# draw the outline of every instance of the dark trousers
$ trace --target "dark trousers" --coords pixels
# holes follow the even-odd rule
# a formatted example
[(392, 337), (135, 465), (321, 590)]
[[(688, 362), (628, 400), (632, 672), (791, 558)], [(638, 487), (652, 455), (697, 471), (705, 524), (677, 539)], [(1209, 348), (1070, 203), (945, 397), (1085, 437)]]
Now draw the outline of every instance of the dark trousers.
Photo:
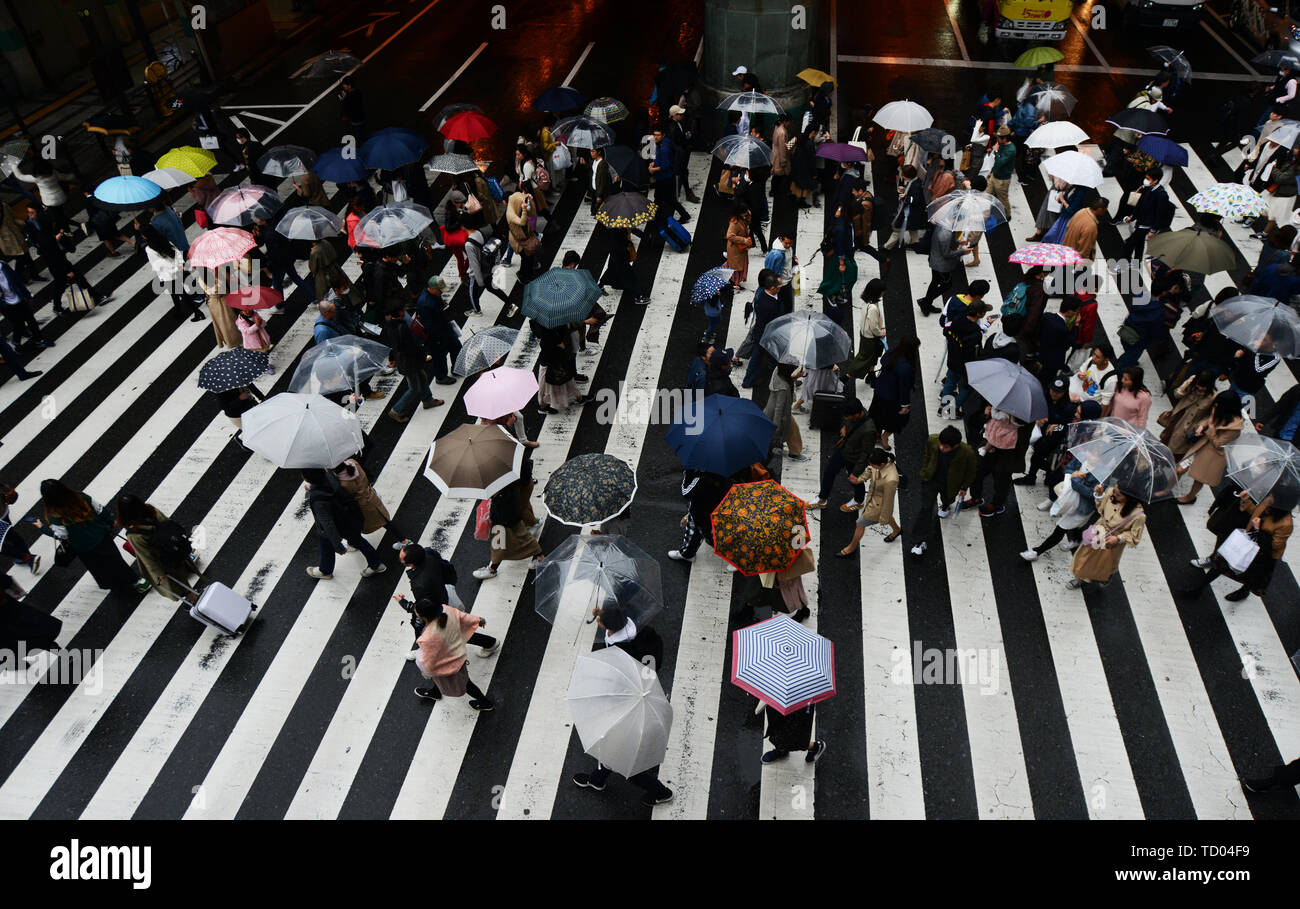
[(1293, 787), (1300, 784), (1300, 757), (1283, 766), (1276, 766), (1268, 777), (1251, 781), (1255, 789), (1269, 789), (1287, 786)]
[(990, 449), (988, 454), (980, 458), (976, 475), (971, 488), (971, 495), (978, 497), (982, 494), (985, 479), (991, 474), (993, 478), (993, 496), (989, 503), (995, 508), (1004, 505), (1011, 486), (1011, 472), (1000, 468), (999, 463), (1005, 453), (999, 450)]
[(194, 298), (187, 294), (183, 293), (171, 293), (173, 305), (173, 314), (178, 322), (187, 317), (201, 313), (199, 305)]
[(433, 374), (436, 379), (442, 379), (448, 377), (448, 364), (454, 364), (462, 346), (450, 325), (445, 323), (433, 329), (427, 347), (433, 358), (432, 362)]
[(63, 294), (71, 284), (77, 285), (93, 296), (93, 289), (77, 266), (73, 264), (65, 257), (47, 262), (52, 278), (54, 289), (54, 307), (59, 310), (63, 309)]
[[(671, 791), (658, 780), (658, 766), (629, 777), (628, 781), (644, 791), (650, 796), (656, 798), (670, 795)], [(602, 786), (606, 783), (613, 771), (598, 763), (596, 769), (589, 774), (590, 781), (598, 786)]]
[(406, 416), (414, 412), (417, 401), (425, 402), (433, 400), (433, 396), (430, 386), (430, 375), (422, 368), (413, 373), (405, 375), (406, 383), (406, 390), (393, 406), (393, 412)]
[(1077, 545), (1081, 543), (1084, 527), (1068, 530), (1063, 529), (1059, 525), (1054, 527), (1052, 533), (1041, 543), (1033, 547), (1033, 550), (1041, 555), (1067, 538)]
[(28, 545), (17, 532), (16, 528), (12, 528), (5, 534), (3, 542), (0, 546), (0, 555), (8, 556), (16, 561), (21, 561), (28, 558), (31, 554)]
[(115, 537), (108, 536), (97, 546), (92, 549), (76, 553), (100, 588), (105, 590), (133, 588), (139, 577), (126, 563), (115, 541)]
[(929, 481), (922, 484), (919, 509), (913, 521), (911, 535), (913, 539), (913, 545), (928, 541), (937, 529), (939, 520), (935, 507), (936, 497), (942, 502), (942, 507), (946, 510), (952, 507), (952, 500), (944, 500), (944, 493), (937, 482)]
[(1146, 240), (1150, 229), (1142, 227), (1135, 227), (1132, 233), (1126, 241), (1124, 246), (1123, 257), (1133, 260), (1140, 260), (1143, 256)]
[[(821, 476), (821, 487), (819, 491), (819, 499), (828, 500), (838, 474), (842, 470), (851, 470), (852, 466), (843, 457), (842, 449), (834, 448), (828, 457)], [(865, 491), (864, 484), (850, 484), (854, 501), (861, 503), (864, 499)]]
[(680, 551), (681, 555), (686, 558), (692, 558), (698, 551), (704, 538), (703, 534), (694, 521), (693, 517), (688, 513), (686, 517), (686, 522), (683, 528), (683, 536)]
[(952, 282), (952, 272), (939, 272), (931, 268), (931, 280), (922, 298), (926, 306), (932, 306), (934, 299), (946, 296)]
[(742, 387), (748, 388), (757, 387), (766, 387), (776, 364), (770, 354), (758, 344), (758, 338), (756, 336), (751, 358), (746, 366), (746, 370), (742, 382)]
[[(335, 566), (336, 554), (332, 544), (326, 535), (318, 532), (320, 558), (319, 569), (324, 574), (332, 574)], [(355, 534), (355, 539), (348, 539), (347, 543), (356, 547), (366, 559), (369, 567), (374, 568), (381, 564), (381, 560), (375, 548), (359, 534)]]
[(21, 378), (26, 377), (28, 373), (24, 366), (24, 358), (0, 336), (0, 358), (3, 358), (4, 364), (7, 367), (17, 376)]
[(32, 312), (29, 301), (21, 301), (12, 304), (0, 304), (0, 309), (3, 313), (5, 320), (10, 326), (13, 340), (15, 344), (21, 343), (24, 334), (34, 340), (44, 339), (40, 327)]

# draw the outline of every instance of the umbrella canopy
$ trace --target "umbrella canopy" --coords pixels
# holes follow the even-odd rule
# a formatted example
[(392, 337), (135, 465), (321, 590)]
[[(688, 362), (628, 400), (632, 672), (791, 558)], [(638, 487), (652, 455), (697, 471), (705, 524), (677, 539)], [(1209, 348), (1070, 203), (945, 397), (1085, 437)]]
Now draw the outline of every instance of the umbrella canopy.
[(1149, 54), (1159, 60), (1181, 79), (1187, 81), (1191, 81), (1192, 73), (1192, 68), (1183, 51), (1167, 46), (1153, 46), (1146, 49)]
[(1233, 247), (1224, 241), (1197, 228), (1189, 228), (1176, 231), (1160, 233), (1148, 242), (1147, 254), (1161, 261), (1170, 268), (1196, 272), (1207, 275), (1230, 270), (1235, 266), (1236, 259)]
[(757, 462), (765, 462), (776, 426), (752, 400), (721, 395), (710, 395), (701, 402), (694, 397), (688, 398), (673, 426), (667, 431), (666, 440), (687, 468), (728, 476), (741, 468)]
[(1278, 127), (1272, 131), (1264, 141), (1273, 143), (1288, 149), (1294, 148), (1297, 138), (1300, 138), (1300, 121), (1292, 119), (1286, 119), (1279, 122)]
[(1289, 359), (1300, 358), (1300, 316), (1294, 308), (1271, 298), (1251, 295), (1243, 295), (1230, 298), (1211, 308), (1212, 319), (1223, 336), (1257, 353), (1280, 356)]
[(168, 167), (153, 170), (143, 175), (143, 179), (154, 183), (163, 189), (173, 189), (193, 183), (196, 178), (187, 173), (176, 168)]
[[(592, 607), (619, 606), (640, 630), (644, 627), (663, 609), (659, 562), (623, 536), (573, 534), (547, 555), (535, 576), (535, 606), (537, 613), (553, 625), (561, 607), (575, 608), (589, 616)], [(582, 585), (581, 597), (570, 596), (576, 585)]]
[(299, 206), (291, 209), (277, 222), (275, 230), (289, 239), (302, 240), (315, 240), (339, 235), (343, 228), (343, 221), (338, 215), (321, 206)]
[(1021, 53), (1012, 64), (1017, 68), (1029, 69), (1052, 64), (1064, 59), (1062, 52), (1053, 47), (1040, 45), (1031, 48)]
[(265, 309), (281, 305), (284, 299), (282, 292), (261, 284), (254, 284), (241, 287), (237, 290), (226, 294), (225, 301), (227, 305), (237, 309), (246, 310), (256, 310)]
[(464, 396), (465, 409), (470, 415), (488, 419), (496, 419), (522, 409), (539, 390), (537, 378), (530, 370), (506, 367), (502, 367), (482, 373)]
[(1127, 108), (1114, 114), (1105, 121), (1119, 129), (1125, 129), (1138, 134), (1167, 134), (1169, 130), (1168, 124), (1158, 112), (1142, 108)]
[(759, 482), (734, 484), (711, 515), (715, 552), (747, 576), (789, 569), (802, 549), (809, 545), (810, 537), (806, 515), (806, 503), (774, 480), (765, 480)]
[(1249, 437), (1240, 437), (1225, 448), (1228, 476), (1249, 493), (1256, 503), (1262, 503), (1267, 496), (1272, 496), (1274, 506), (1286, 510), (1294, 509), (1300, 502), (1300, 450), (1291, 444), (1268, 436), (1256, 435)]
[(623, 103), (611, 97), (600, 97), (588, 103), (584, 109), (584, 115), (608, 124), (619, 122), (626, 119), (629, 115), (629, 111)]
[(639, 181), (641, 177), (640, 166), (640, 158), (636, 151), (625, 146), (609, 146), (604, 148), (605, 160), (611, 170), (618, 174), (625, 182)]
[(1033, 90), (1029, 95), (1039, 112), (1047, 115), (1048, 119), (1053, 121), (1067, 118), (1072, 112), (1077, 103), (1077, 98), (1064, 87), (1055, 83), (1047, 83)]
[(836, 693), (833, 644), (830, 640), (809, 630), (786, 615), (778, 616), (733, 632), (731, 681), (783, 715), (788, 715), (807, 706), (833, 697)]
[(710, 269), (702, 274), (697, 280), (692, 289), (690, 299), (693, 304), (700, 304), (714, 297), (729, 284), (734, 276), (734, 270), (723, 266)]
[(1237, 183), (1214, 183), (1194, 195), (1188, 200), (1190, 205), (1199, 212), (1210, 213), (1237, 220), (1243, 220), (1267, 214), (1268, 205), (1261, 195), (1252, 189)]
[(489, 498), (520, 478), (524, 448), (514, 437), (497, 424), (466, 424), (457, 427), (431, 444), (423, 474), (445, 495), (452, 498), (479, 499)]
[(836, 161), (842, 163), (867, 160), (866, 153), (861, 147), (846, 143), (836, 143), (826, 142), (817, 147), (816, 156)]
[(312, 150), (304, 147), (291, 145), (272, 146), (258, 161), (258, 168), (262, 173), (277, 177), (290, 177), (310, 172), (317, 157)]
[(912, 142), (926, 152), (939, 154), (946, 148), (955, 150), (955, 139), (949, 134), (938, 128), (930, 127), (918, 131), (910, 136)]
[(814, 88), (819, 88), (826, 82), (830, 82), (834, 85), (838, 86), (837, 81), (827, 73), (818, 69), (809, 67), (796, 74), (796, 77)]
[(1052, 267), (1076, 264), (1083, 260), (1078, 252), (1071, 247), (1058, 244), (1034, 243), (1025, 246), (1015, 251), (1009, 258), (1010, 262), (1023, 265), (1038, 265), (1046, 267)]
[(1052, 149), (1070, 146), (1076, 146), (1089, 140), (1089, 136), (1083, 129), (1068, 121), (1062, 120), (1055, 120), (1038, 127), (1028, 135), (1025, 143), (1028, 148)]
[(1293, 71), (1300, 71), (1300, 56), (1293, 51), (1281, 49), (1267, 50), (1253, 58), (1250, 62), (1271, 69), (1279, 69), (1284, 61), (1288, 63)]
[(1023, 367), (999, 357), (967, 363), (967, 375), (970, 386), (984, 397), (993, 407), (1005, 412), (1026, 423), (1036, 421), (1048, 415), (1047, 402), (1039, 379)]
[(615, 137), (613, 130), (604, 122), (583, 115), (562, 119), (551, 130), (553, 137), (572, 148), (592, 149), (605, 147), (614, 143)]
[(190, 146), (181, 146), (164, 153), (156, 162), (155, 167), (159, 169), (170, 168), (179, 170), (197, 179), (209, 173), (217, 164), (217, 160), (212, 151), (198, 147)]
[(673, 713), (655, 672), (647, 672), (646, 667), (617, 646), (583, 655), (576, 662), (566, 700), (585, 752), (613, 771), (629, 777), (660, 765), (666, 754)]
[(378, 341), (354, 335), (341, 335), (316, 344), (304, 353), (291, 379), (289, 387), (291, 391), (327, 395), (358, 390), (363, 382), (386, 367), (390, 349)]
[(13, 172), (14, 168), (20, 166), (22, 161), (22, 157), (5, 152), (0, 152), (0, 179), (9, 177)]
[(384, 248), (418, 238), (421, 232), (432, 224), (434, 219), (427, 208), (412, 202), (394, 202), (374, 208), (358, 221), (353, 231), (357, 247)]
[(1049, 175), (1060, 179), (1072, 185), (1098, 188), (1104, 180), (1101, 167), (1089, 156), (1077, 151), (1066, 151), (1048, 159), (1046, 168)]
[(231, 188), (219, 193), (207, 207), (207, 211), (213, 222), (217, 224), (245, 227), (251, 226), (258, 217), (269, 217), (282, 207), (282, 202), (274, 189), (254, 184), (250, 184)]
[(398, 127), (389, 127), (373, 133), (360, 147), (358, 156), (366, 168), (390, 171), (419, 160), (427, 147), (427, 142), (418, 134), (411, 130)]
[(1138, 150), (1156, 160), (1158, 163), (1177, 166), (1187, 166), (1189, 159), (1188, 150), (1181, 145), (1163, 136), (1153, 135), (1147, 135), (1140, 138), (1138, 145)]
[(450, 117), (439, 127), (439, 132), (447, 138), (468, 143), (487, 137), (496, 132), (497, 125), (481, 112), (466, 110)]
[(1098, 420), (1080, 421), (1070, 425), (1067, 438), (1068, 451), (1077, 458), (1084, 469), (1104, 485), (1115, 485), (1124, 493), (1147, 503), (1171, 497), (1177, 481), (1177, 459), (1168, 448), (1147, 430), (1138, 428), (1119, 418), (1105, 417)]
[(519, 334), (518, 330), (502, 325), (494, 325), (469, 336), (463, 339), (461, 350), (457, 356), (453, 371), (456, 375), (469, 376), (492, 368), (510, 352)]
[(873, 117), (873, 121), (885, 128), (911, 133), (930, 127), (933, 122), (933, 116), (922, 106), (909, 100), (891, 101), (882, 106)]
[(587, 269), (566, 269), (555, 266), (525, 285), (521, 311), (526, 317), (533, 318), (548, 328), (584, 320), (590, 315), (593, 307), (601, 295), (599, 285)]
[(364, 443), (360, 424), (354, 413), (319, 395), (288, 393), (279, 393), (242, 414), (242, 440), (244, 445), (282, 468), (333, 468), (360, 451)]
[(749, 91), (730, 94), (719, 104), (718, 110), (739, 111), (751, 114), (771, 114), (778, 115), (783, 112), (782, 108), (769, 96), (760, 92)]
[(257, 248), (258, 244), (251, 234), (246, 231), (234, 228), (220, 227), (205, 231), (198, 236), (191, 245), (187, 255), (190, 264), (196, 267), (215, 268), (241, 259), (251, 250)]
[(130, 176), (117, 176), (104, 180), (96, 186), (93, 195), (100, 208), (116, 211), (129, 211), (141, 209), (162, 195), (162, 188), (157, 184), (140, 177)]
[(336, 51), (330, 50), (314, 59), (304, 74), (305, 78), (323, 78), (342, 75), (348, 73), (362, 65), (363, 61), (354, 55), (346, 51)]
[(614, 228), (622, 228), (641, 227), (653, 219), (657, 210), (656, 204), (648, 201), (646, 196), (640, 192), (623, 191), (614, 194), (604, 201), (596, 215), (596, 220), (607, 227)]
[(930, 202), (928, 206), (928, 217), (930, 222), (954, 232), (986, 231), (990, 218), (999, 224), (1006, 220), (1005, 211), (1000, 201), (990, 194), (974, 190), (955, 190)]
[(540, 111), (559, 113), (560, 112), (579, 109), (586, 103), (583, 95), (575, 89), (567, 86), (556, 86), (548, 89), (541, 93), (532, 103), (533, 108)]
[(268, 353), (240, 348), (233, 348), (222, 351), (203, 364), (199, 374), (198, 387), (216, 393), (221, 393), (246, 386), (265, 373), (269, 362)]
[(485, 116), (484, 112), (479, 106), (467, 103), (456, 103), (444, 107), (434, 116), (434, 126), (436, 130), (441, 131), (447, 120), (460, 113), (469, 112), (473, 112)]
[(637, 489), (635, 471), (625, 462), (607, 453), (592, 453), (578, 456), (568, 461), (552, 474), (546, 483), (543, 498), (551, 516), (566, 525), (581, 526), (600, 524), (623, 513), (631, 503)]
[(780, 362), (793, 363), (815, 368), (827, 368), (850, 357), (852, 345), (849, 335), (828, 316), (818, 312), (803, 310), (780, 316), (768, 323), (760, 339), (760, 345)]
[(340, 147), (327, 150), (317, 157), (313, 166), (313, 172), (322, 180), (339, 184), (364, 180), (370, 172), (365, 164), (353, 153), (349, 156), (344, 154), (345, 149)]
[(455, 154), (446, 154), (433, 157), (426, 165), (426, 169), (431, 173), (443, 173), (456, 176), (472, 173), (478, 170), (478, 166), (472, 159), (465, 155)]
[(712, 149), (712, 153), (727, 165), (745, 168), (753, 168), (769, 166), (772, 159), (772, 150), (769, 145), (756, 137), (748, 136), (730, 135), (722, 138)]

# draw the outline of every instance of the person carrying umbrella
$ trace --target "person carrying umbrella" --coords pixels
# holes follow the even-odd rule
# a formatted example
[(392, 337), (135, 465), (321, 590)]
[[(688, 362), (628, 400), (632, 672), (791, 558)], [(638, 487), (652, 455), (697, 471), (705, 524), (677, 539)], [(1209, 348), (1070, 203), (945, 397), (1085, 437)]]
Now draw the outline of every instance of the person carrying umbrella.
[(1146, 516), (1144, 508), (1137, 498), (1123, 493), (1116, 485), (1107, 488), (1098, 483), (1093, 490), (1098, 520), (1084, 533), (1083, 542), (1076, 550), (1071, 565), (1071, 577), (1066, 586), (1071, 589), (1080, 589), (1087, 583), (1095, 583), (1102, 587), (1106, 587), (1117, 570), (1125, 547), (1136, 545), (1141, 541)]
[(879, 435), (861, 400), (854, 398), (845, 403), (843, 424), (836, 442), (822, 470), (821, 487), (815, 499), (808, 504), (809, 509), (820, 510), (825, 508), (836, 478), (841, 470), (848, 470), (852, 497), (840, 507), (841, 512), (851, 513), (861, 508), (865, 494), (865, 488), (861, 480), (869, 465), (870, 454), (876, 447)]
[(272, 289), (283, 292), (286, 275), (306, 295), (308, 302), (316, 302), (317, 298), (314, 286), (297, 273), (293, 249), (289, 240), (275, 229), (269, 218), (274, 216), (260, 209), (256, 216), (251, 232), (260, 245), (265, 249), (266, 259), (266, 266), (269, 271)]
[(302, 477), (307, 489), (307, 502), (313, 517), (317, 531), (321, 564), (307, 568), (307, 574), (314, 579), (332, 579), (336, 556), (356, 549), (367, 559), (367, 566), (361, 573), (363, 578), (383, 573), (388, 569), (374, 548), (363, 536), (363, 513), (356, 501), (344, 493), (323, 469), (311, 468), (302, 470)]
[(1222, 481), (1227, 464), (1225, 448), (1240, 436), (1244, 424), (1240, 397), (1230, 389), (1219, 393), (1215, 399), (1209, 416), (1194, 431), (1199, 440), (1193, 444), (1178, 469), (1179, 476), (1189, 472), (1193, 480), (1192, 487), (1186, 495), (1175, 500), (1181, 505), (1189, 505), (1194, 502), (1203, 485), (1216, 486)]
[(486, 626), (486, 620), (429, 599), (420, 599), (415, 603), (413, 620), (417, 616), (425, 625), (417, 640), (419, 651), (416, 662), (423, 676), (433, 681), (434, 685), (415, 688), (415, 694), (423, 699), (436, 701), (444, 697), (461, 697), (468, 693), (471, 698), (468, 706), (481, 713), (495, 709), (494, 703), (469, 678), (466, 645), (472, 643), (482, 644), (482, 639), (488, 639), (495, 648), (495, 640), (475, 630)]
[(449, 286), (439, 275), (428, 278), (427, 287), (416, 300), (416, 315), (425, 333), (425, 345), (432, 359), (433, 373), (439, 385), (454, 385), (456, 380), (449, 376), (449, 366), (454, 364), (462, 347), (442, 294)]
[[(1040, 510), (1049, 510), (1057, 520), (1052, 532), (1039, 544), (1020, 553), (1020, 557), (1027, 562), (1033, 562), (1053, 547), (1058, 546), (1073, 554), (1081, 544), (1084, 527), (1094, 523), (1097, 515), (1093, 493), (1097, 484), (1091, 478), (1087, 471), (1079, 469), (1078, 461), (1070, 456), (1066, 467), (1077, 468), (1064, 475), (1060, 496), (1053, 492), (1054, 498), (1047, 500), (1047, 509), (1040, 504)], [(1094, 419), (1101, 415), (1094, 401), (1077, 406), (1084, 412), (1079, 419)]]
[(514, 481), (490, 498), (489, 515), (491, 526), (489, 534), (490, 561), (488, 565), (474, 571), (472, 576), (481, 581), (496, 578), (499, 563), (505, 560), (530, 559), (529, 569), (537, 568), (543, 557), (543, 551), (536, 537), (531, 533), (528, 518), (532, 517), (530, 499), (533, 486), (531, 458), (525, 456), (522, 462), (520, 479)]
[(445, 401), (433, 397), (430, 387), (430, 377), (426, 369), (425, 347), (415, 336), (405, 319), (404, 309), (400, 305), (387, 308), (381, 332), (382, 342), (390, 348), (389, 365), (395, 367), (407, 381), (407, 389), (395, 403), (389, 413), (389, 417), (400, 423), (408, 422), (418, 399), (425, 410), (444, 405)]
[[(1225, 595), (1224, 599), (1234, 602), (1244, 600), (1252, 593), (1262, 598), (1271, 581), (1277, 564), (1283, 558), (1288, 540), (1293, 532), (1293, 519), (1288, 509), (1276, 507), (1272, 503), (1272, 496), (1265, 496), (1263, 502), (1257, 504), (1245, 490), (1238, 493), (1239, 511), (1246, 515), (1244, 528), (1253, 538), (1260, 550), (1244, 571), (1235, 571), (1221, 558), (1216, 558), (1216, 554), (1191, 560), (1194, 566), (1207, 570), (1197, 582), (1185, 591), (1185, 595), (1194, 596), (1220, 576), (1227, 576), (1239, 582), (1241, 587)], [(1216, 550), (1223, 540), (1219, 538), (1216, 542)]]
[[(961, 508), (978, 508), (981, 517), (993, 517), (1005, 513), (1005, 502), (1011, 488), (1013, 474), (1025, 472), (1024, 454), (1028, 448), (1032, 425), (990, 405), (984, 409), (989, 418), (983, 430), (985, 440), (975, 478), (969, 487), (974, 497), (961, 501)], [(985, 479), (991, 474), (993, 478), (993, 497), (988, 501), (981, 495)]]
[[(1157, 165), (1150, 168), (1144, 176), (1143, 184), (1137, 191), (1138, 199), (1131, 214), (1124, 217), (1124, 222), (1133, 224), (1134, 228), (1124, 245), (1122, 255), (1131, 261), (1141, 263), (1148, 234), (1170, 230), (1175, 209), (1166, 189), (1162, 184), (1163, 170)], [(1292, 180), (1293, 195), (1295, 184)]]
[(785, 716), (769, 704), (764, 707), (766, 726), (765, 737), (773, 747), (762, 755), (762, 763), (769, 764), (788, 757), (791, 751), (805, 751), (805, 763), (814, 763), (824, 754), (827, 746), (825, 741), (812, 739), (816, 708), (816, 704), (810, 704)]
[(916, 541), (911, 550), (912, 556), (923, 556), (928, 546), (929, 538), (937, 528), (935, 505), (936, 497), (939, 502), (937, 518), (948, 518), (954, 511), (953, 506), (973, 483), (978, 467), (978, 460), (974, 449), (962, 440), (961, 430), (953, 426), (947, 426), (938, 433), (929, 436), (926, 443), (920, 475), (922, 486), (919, 509), (913, 521), (912, 535)]

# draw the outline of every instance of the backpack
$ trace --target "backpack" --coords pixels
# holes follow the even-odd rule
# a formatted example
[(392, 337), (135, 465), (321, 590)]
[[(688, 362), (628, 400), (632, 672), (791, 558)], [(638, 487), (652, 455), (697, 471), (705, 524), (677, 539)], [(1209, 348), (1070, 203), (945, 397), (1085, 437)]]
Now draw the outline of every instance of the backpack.
[(1027, 282), (1020, 282), (1013, 289), (1010, 295), (1004, 299), (1001, 309), (1002, 316), (1014, 314), (1025, 316), (1027, 309)]
[(486, 180), (492, 198), (499, 203), (505, 201), (505, 195), (503, 189), (496, 177), (488, 176)]
[(149, 534), (149, 545), (156, 550), (162, 562), (167, 566), (180, 565), (188, 559), (193, 551), (193, 544), (183, 527), (173, 520), (166, 520), (159, 523)]

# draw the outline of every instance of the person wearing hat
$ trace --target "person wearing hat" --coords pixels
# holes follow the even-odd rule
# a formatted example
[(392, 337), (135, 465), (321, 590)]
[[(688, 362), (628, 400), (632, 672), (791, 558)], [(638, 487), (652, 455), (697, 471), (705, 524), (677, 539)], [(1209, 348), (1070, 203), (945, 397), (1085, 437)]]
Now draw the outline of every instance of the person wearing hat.
[(1013, 480), (1015, 486), (1032, 486), (1036, 484), (1038, 471), (1042, 470), (1049, 485), (1055, 485), (1051, 482), (1056, 471), (1053, 466), (1060, 458), (1066, 438), (1066, 430), (1079, 406), (1069, 399), (1068, 390), (1069, 384), (1066, 378), (1059, 376), (1051, 381), (1048, 390), (1048, 415), (1036, 422), (1041, 436), (1032, 445), (1032, 453), (1026, 474)]
[(996, 146), (992, 153), (994, 157), (992, 168), (987, 179), (987, 191), (998, 199), (1002, 205), (1008, 220), (1011, 216), (1011, 206), (1009, 196), (1010, 181), (1016, 171), (1017, 149), (1012, 140), (1012, 131), (1009, 126), (1003, 125), (998, 128), (996, 134)]
[(448, 288), (447, 282), (437, 274), (428, 279), (426, 288), (416, 300), (416, 315), (424, 332), (424, 342), (428, 353), (432, 358), (432, 369), (437, 383), (441, 385), (454, 385), (456, 380), (449, 376), (449, 363), (453, 366), (462, 347), (454, 324), (442, 295)]
[(674, 167), (678, 182), (678, 188), (684, 190), (687, 201), (691, 203), (699, 203), (699, 198), (689, 185), (689, 175), (688, 170), (690, 151), (693, 139), (693, 132), (686, 128), (684, 120), (686, 108), (679, 105), (672, 105), (669, 109), (670, 122), (667, 134), (672, 146), (675, 160)]
[(709, 356), (709, 363), (704, 384), (704, 392), (705, 396), (717, 394), (733, 397), (739, 397), (739, 393), (732, 380), (730, 374), (732, 370), (732, 350), (714, 349)]

